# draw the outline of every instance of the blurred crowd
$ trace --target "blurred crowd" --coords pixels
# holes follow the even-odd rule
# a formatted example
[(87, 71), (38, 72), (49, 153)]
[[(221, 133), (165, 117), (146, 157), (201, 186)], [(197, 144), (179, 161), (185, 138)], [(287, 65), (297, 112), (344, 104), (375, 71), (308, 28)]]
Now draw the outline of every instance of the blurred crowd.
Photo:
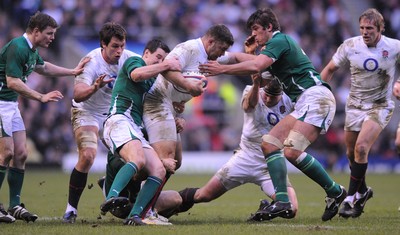
[[(56, 39), (49, 49), (40, 49), (41, 56), (56, 64), (63, 60), (63, 44), (67, 39), (82, 42), (90, 40), (98, 41), (98, 30), (104, 22), (113, 21), (122, 24), (128, 31), (128, 41), (143, 43), (156, 36), (161, 37), (172, 47), (183, 41), (201, 36), (212, 25), (218, 23), (226, 24), (234, 35), (235, 43), (230, 51), (243, 51), (243, 42), (250, 32), (244, 27), (248, 16), (258, 8), (271, 7), (278, 16), (283, 32), (290, 35), (299, 42), (314, 64), (318, 71), (322, 70), (343, 40), (359, 34), (358, 27), (358, 16), (353, 16), (342, 0), (266, 0), (262, 1), (250, 0), (118, 0), (1, 0), (0, 5), (0, 47), (12, 38), (22, 35), (30, 16), (39, 10), (54, 17), (61, 26), (57, 32)], [(240, 108), (240, 99), (244, 86), (252, 83), (250, 77), (236, 77), (224, 75), (210, 79), (207, 92), (189, 103), (186, 108), (184, 116), (187, 121), (187, 127), (182, 136), (184, 151), (230, 151), (237, 147), (240, 138), (243, 113)], [(70, 122), (70, 108), (73, 89), (73, 78), (43, 78), (37, 74), (32, 74), (27, 81), (29, 86), (42, 92), (58, 89), (66, 96), (61, 102), (44, 104), (26, 99), (20, 99), (20, 106), (25, 122), (30, 143), (31, 154), (30, 158), (47, 163), (60, 163), (64, 154), (76, 150)], [(336, 73), (331, 85), (337, 100), (337, 114), (329, 132), (312, 145), (310, 151), (314, 153), (329, 167), (345, 154), (343, 134), (344, 114), (344, 106), (349, 87), (349, 70), (345, 68)], [(386, 22), (385, 35), (396, 38), (400, 38), (400, 5), (397, 0), (372, 0), (370, 7), (377, 7), (384, 15)], [(387, 127), (372, 149), (371, 156), (391, 158), (396, 155), (394, 151), (394, 140), (395, 130)]]

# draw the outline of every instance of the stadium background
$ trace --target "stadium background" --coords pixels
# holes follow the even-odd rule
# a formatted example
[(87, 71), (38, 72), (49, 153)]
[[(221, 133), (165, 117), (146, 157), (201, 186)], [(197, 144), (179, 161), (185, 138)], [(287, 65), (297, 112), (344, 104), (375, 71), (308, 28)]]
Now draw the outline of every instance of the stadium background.
[[(243, 51), (242, 44), (249, 32), (245, 29), (245, 23), (249, 15), (256, 9), (262, 7), (270, 7), (274, 9), (280, 21), (283, 32), (289, 34), (299, 42), (319, 72), (326, 65), (337, 48), (344, 39), (358, 35), (358, 16), (367, 8), (374, 7), (381, 11), (386, 20), (386, 36), (400, 39), (400, 3), (396, 0), (312, 0), (308, 1), (296, 0), (266, 0), (262, 1), (242, 0), (213, 0), (207, 1), (193, 0), (41, 0), (0, 0), (0, 47), (12, 38), (22, 35), (30, 16), (39, 10), (53, 16), (61, 26), (57, 32), (56, 39), (48, 49), (40, 48), (40, 53), (45, 60), (68, 67), (75, 67), (81, 57), (99, 45), (97, 32), (104, 22), (111, 21), (120, 23), (128, 30), (127, 49), (141, 54), (145, 42), (155, 36), (163, 38), (172, 49), (179, 42), (201, 36), (210, 25), (218, 23), (226, 24), (234, 34), (235, 42), (230, 51)], [(252, 81), (247, 77), (219, 76), (210, 79), (207, 92), (187, 105), (184, 116), (187, 122), (187, 127), (183, 134), (184, 160), (182, 170), (189, 172), (213, 171), (229, 157), (239, 141), (243, 116), (239, 105), (242, 89)], [(44, 78), (34, 73), (28, 78), (28, 86), (42, 92), (58, 89), (66, 96), (61, 102), (44, 104), (26, 99), (20, 99), (20, 107), (27, 130), (29, 149), (28, 161), (31, 166), (64, 168), (68, 173), (77, 160), (77, 153), (70, 122), (70, 109), (73, 90), (73, 78)], [(311, 146), (310, 150), (327, 168), (340, 171), (347, 170), (343, 135), (344, 105), (349, 89), (349, 70), (345, 68), (335, 73), (335, 78), (331, 84), (337, 100), (337, 113), (329, 132)], [(394, 116), (372, 148), (370, 154), (370, 171), (385, 172), (400, 172), (400, 161), (394, 147), (395, 132), (400, 118), (398, 104)], [(105, 165), (105, 148), (100, 144), (100, 150), (94, 171), (103, 169)]]

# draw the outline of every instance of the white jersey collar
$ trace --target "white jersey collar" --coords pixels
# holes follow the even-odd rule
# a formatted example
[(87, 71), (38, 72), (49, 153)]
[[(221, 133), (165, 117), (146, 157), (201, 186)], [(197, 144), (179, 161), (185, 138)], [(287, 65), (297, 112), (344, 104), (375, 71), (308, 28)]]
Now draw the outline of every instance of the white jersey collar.
[(26, 32), (25, 34), (24, 32), (23, 36), (26, 40), (28, 44), (31, 49), (33, 48), (33, 45), (30, 41)]
[(208, 56), (206, 52), (205, 48), (201, 39), (202, 38), (200, 38), (196, 39), (196, 40), (199, 45), (200, 50), (204, 57), (207, 58), (208, 58)]

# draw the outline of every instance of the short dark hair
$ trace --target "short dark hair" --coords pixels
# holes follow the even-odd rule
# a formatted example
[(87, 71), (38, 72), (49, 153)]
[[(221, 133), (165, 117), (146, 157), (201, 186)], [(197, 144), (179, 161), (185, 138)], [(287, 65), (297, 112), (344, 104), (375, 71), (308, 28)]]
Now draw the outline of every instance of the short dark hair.
[(281, 30), (280, 25), (278, 19), (272, 9), (268, 8), (261, 8), (263, 9), (259, 9), (256, 11), (248, 18), (246, 26), (249, 30), (254, 24), (258, 24), (261, 25), (264, 29), (269, 27), (269, 24), (273, 25), (272, 26), (272, 30), (275, 31), (279, 31)]
[(269, 95), (273, 96), (277, 96), (282, 95), (283, 89), (281, 84), (278, 79), (278, 78), (271, 76), (272, 77), (265, 80), (266, 82), (264, 87), (263, 88), (264, 92)]
[(115, 37), (120, 40), (126, 40), (127, 33), (125, 29), (119, 24), (114, 22), (108, 22), (104, 24), (99, 32), (100, 47), (102, 47), (102, 42), (108, 45), (113, 37)]
[(359, 18), (359, 22), (361, 22), (362, 18), (368, 19), (369, 21), (373, 21), (374, 25), (378, 28), (377, 29), (380, 33), (384, 32), (385, 28), (385, 23), (384, 19), (382, 15), (379, 11), (374, 8), (370, 8), (363, 12)]
[(234, 43), (234, 39), (232, 34), (228, 28), (228, 27), (222, 24), (218, 24), (213, 26), (208, 29), (205, 35), (211, 37), (220, 42), (226, 43), (230, 46), (232, 46)]
[(171, 52), (170, 51), (170, 49), (167, 44), (163, 42), (160, 38), (154, 38), (147, 42), (147, 43), (143, 51), (143, 53), (147, 50), (148, 50), (152, 53), (154, 53), (159, 47), (167, 53)]
[(53, 28), (58, 28), (58, 25), (54, 18), (47, 14), (37, 11), (34, 15), (30, 17), (26, 31), (26, 32), (31, 33), (36, 27), (41, 32), (47, 28), (49, 26)]

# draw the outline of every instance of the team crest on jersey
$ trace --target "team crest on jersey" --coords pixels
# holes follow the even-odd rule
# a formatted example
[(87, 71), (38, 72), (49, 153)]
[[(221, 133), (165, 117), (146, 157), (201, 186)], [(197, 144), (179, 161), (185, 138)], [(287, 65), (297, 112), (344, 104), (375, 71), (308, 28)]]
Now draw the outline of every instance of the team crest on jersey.
[(286, 112), (286, 107), (283, 105), (282, 104), (279, 108), (280, 113), (283, 114)]
[(382, 57), (385, 59), (387, 59), (389, 55), (389, 52), (387, 50), (383, 50), (382, 53)]

